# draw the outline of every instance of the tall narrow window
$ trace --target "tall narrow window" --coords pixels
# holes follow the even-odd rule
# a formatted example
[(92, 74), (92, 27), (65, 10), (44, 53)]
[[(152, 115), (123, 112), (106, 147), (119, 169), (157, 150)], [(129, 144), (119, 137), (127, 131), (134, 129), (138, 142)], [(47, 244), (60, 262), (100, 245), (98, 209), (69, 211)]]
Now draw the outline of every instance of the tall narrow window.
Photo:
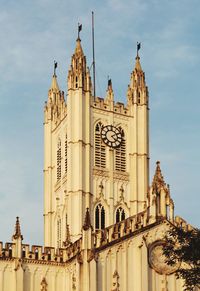
[(61, 141), (59, 138), (57, 146), (57, 180), (58, 182), (61, 178)]
[(57, 220), (57, 248), (61, 248), (61, 219), (60, 216)]
[(116, 212), (116, 223), (117, 223), (125, 219), (125, 212), (123, 208), (121, 207), (119, 207)]
[(105, 227), (105, 211), (104, 207), (100, 204), (99, 203), (96, 207), (95, 212), (95, 229), (104, 229)]
[(116, 148), (115, 153), (115, 170), (118, 171), (125, 172), (126, 170), (126, 144), (124, 132), (125, 131), (121, 130), (122, 136), (122, 141), (120, 147)]
[(65, 141), (65, 173), (67, 173), (67, 165), (68, 167), (67, 158), (67, 148), (68, 150), (67, 146), (68, 148), (67, 140), (67, 136), (66, 134)]
[(78, 77), (76, 75), (75, 82), (75, 88), (78, 88)]
[(106, 147), (102, 141), (101, 138), (101, 132), (102, 124), (100, 123), (98, 123), (95, 128), (95, 166), (103, 168), (106, 168)]

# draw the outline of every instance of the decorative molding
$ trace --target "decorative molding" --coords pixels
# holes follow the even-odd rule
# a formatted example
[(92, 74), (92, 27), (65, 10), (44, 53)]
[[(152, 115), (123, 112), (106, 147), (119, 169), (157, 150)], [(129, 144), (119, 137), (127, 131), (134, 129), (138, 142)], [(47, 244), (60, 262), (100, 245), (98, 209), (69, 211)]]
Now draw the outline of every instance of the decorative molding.
[(119, 275), (116, 269), (113, 275), (113, 289), (110, 291), (120, 291), (119, 286), (120, 288), (119, 279)]

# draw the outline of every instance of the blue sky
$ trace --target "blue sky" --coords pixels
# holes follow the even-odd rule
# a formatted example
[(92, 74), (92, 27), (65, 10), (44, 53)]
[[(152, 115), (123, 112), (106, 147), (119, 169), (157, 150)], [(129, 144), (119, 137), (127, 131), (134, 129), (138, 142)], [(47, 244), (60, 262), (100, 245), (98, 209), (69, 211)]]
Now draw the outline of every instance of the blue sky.
[(20, 216), (24, 241), (33, 244), (43, 244), (43, 107), (51, 81), (54, 59), (58, 62), (57, 76), (60, 87), (66, 92), (66, 78), (77, 35), (77, 22), (83, 23), (83, 30), (81, 34), (83, 48), (87, 58), (88, 67), (91, 65), (91, 10), (95, 11), (95, 35), (97, 78), (97, 95), (104, 97), (108, 74), (112, 79), (116, 100), (125, 102), (127, 87), (134, 64), (137, 40), (143, 44), (140, 52), (142, 67), (145, 72), (150, 94), (150, 128), (151, 178), (154, 172), (156, 160), (160, 160), (165, 181), (170, 184), (171, 195), (175, 203), (175, 212), (191, 223), (199, 227), (200, 192), (198, 183), (200, 179), (200, 153), (199, 149), (200, 139), (200, 100), (199, 87), (200, 65), (200, 40), (199, 36), (200, 18), (200, 0), (129, 0), (85, 1), (53, 0), (17, 1), (1, 0), (0, 19), (0, 128), (0, 220), (0, 240), (9, 242), (14, 229), (15, 217)]

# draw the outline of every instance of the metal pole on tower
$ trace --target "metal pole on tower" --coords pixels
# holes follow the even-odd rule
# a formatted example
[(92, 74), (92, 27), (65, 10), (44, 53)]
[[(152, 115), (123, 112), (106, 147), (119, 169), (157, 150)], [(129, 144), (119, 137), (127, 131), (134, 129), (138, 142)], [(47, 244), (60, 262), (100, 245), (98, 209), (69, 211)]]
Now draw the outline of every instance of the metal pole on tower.
[(96, 95), (96, 91), (95, 76), (95, 53), (94, 38), (94, 13), (92, 10), (92, 43), (93, 59), (93, 95), (95, 100)]

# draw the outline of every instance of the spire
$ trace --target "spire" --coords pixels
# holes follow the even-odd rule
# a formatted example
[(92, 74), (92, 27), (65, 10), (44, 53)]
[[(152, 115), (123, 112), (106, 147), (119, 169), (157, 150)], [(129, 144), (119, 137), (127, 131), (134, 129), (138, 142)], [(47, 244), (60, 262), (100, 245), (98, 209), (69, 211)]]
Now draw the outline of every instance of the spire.
[(53, 91), (54, 92), (59, 92), (60, 91), (57, 80), (57, 76), (54, 74), (52, 78), (52, 81), (51, 86), (49, 90)]
[(21, 232), (19, 218), (20, 217), (16, 217), (15, 230), (14, 234), (13, 235), (13, 239), (17, 239), (21, 238), (23, 241), (23, 235), (22, 237)]
[(89, 228), (93, 229), (91, 223), (90, 215), (89, 210), (89, 208), (86, 208), (85, 220), (84, 223), (83, 228), (85, 231), (89, 229)]
[(156, 167), (155, 174), (153, 179), (152, 186), (153, 190), (157, 191), (156, 192), (160, 190), (160, 189), (165, 187), (166, 185), (166, 184), (163, 177), (160, 166), (160, 162), (158, 160), (156, 163)]
[(55, 93), (59, 92), (60, 91), (57, 81), (57, 77), (56, 73), (57, 65), (58, 65), (56, 61), (54, 61), (54, 72), (53, 74), (51, 86), (49, 90), (50, 90)]

